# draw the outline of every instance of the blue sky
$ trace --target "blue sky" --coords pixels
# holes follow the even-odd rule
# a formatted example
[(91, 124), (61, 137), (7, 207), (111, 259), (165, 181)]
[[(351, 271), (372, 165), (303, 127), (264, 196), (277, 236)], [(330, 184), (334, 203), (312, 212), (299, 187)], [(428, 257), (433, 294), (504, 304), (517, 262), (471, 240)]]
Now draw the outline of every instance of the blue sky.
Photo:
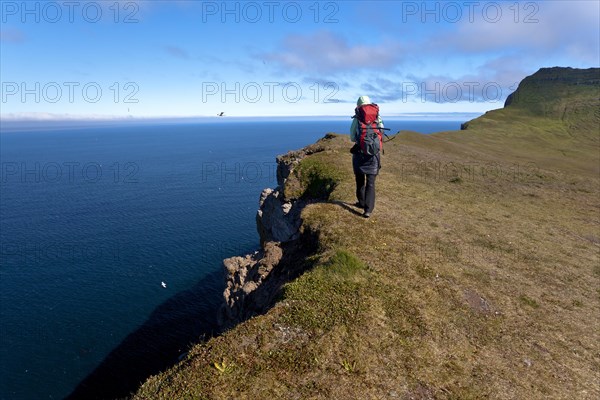
[(2, 0), (0, 38), (1, 117), (7, 119), (160, 117), (213, 116), (224, 110), (227, 116), (351, 115), (357, 97), (366, 94), (379, 104), (384, 115), (411, 115), (427, 113), (480, 113), (500, 107), (521, 79), (543, 67), (562, 66), (585, 68), (600, 66), (600, 1), (581, 1), (274, 1), (8, 1)]

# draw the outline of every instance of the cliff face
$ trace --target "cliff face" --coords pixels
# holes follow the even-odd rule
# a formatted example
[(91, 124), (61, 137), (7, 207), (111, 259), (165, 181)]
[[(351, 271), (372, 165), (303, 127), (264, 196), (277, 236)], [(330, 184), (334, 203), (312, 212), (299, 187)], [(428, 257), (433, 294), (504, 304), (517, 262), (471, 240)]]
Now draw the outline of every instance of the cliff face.
[(571, 134), (597, 143), (597, 132), (600, 121), (600, 68), (578, 69), (563, 67), (552, 68), (542, 68), (532, 75), (527, 77), (521, 81), (516, 91), (508, 96), (502, 109), (489, 111), (485, 115), (460, 125), (462, 130), (470, 128), (485, 120), (498, 120), (505, 124), (511, 123), (516, 119), (532, 122), (531, 117), (547, 119), (549, 121), (558, 121), (565, 124), (565, 129)]
[[(514, 104), (476, 119), (468, 130), (424, 135), (405, 131), (387, 145), (382, 172), (377, 181), (377, 209), (372, 218), (365, 220), (353, 205), (354, 186), (348, 139), (345, 135), (320, 144), (324, 149), (295, 163), (296, 156), (281, 156), (279, 186), (263, 193), (257, 220), (263, 246), (256, 254), (225, 260), (228, 278), (222, 317), (224, 329), (255, 314), (262, 314), (194, 347), (180, 364), (147, 380), (134, 399), (201, 398), (313, 399), (508, 398), (600, 398), (597, 349), (600, 308), (597, 293), (600, 271), (598, 267), (600, 184), (598, 142), (598, 125), (589, 114), (571, 114), (570, 120), (539, 116)], [(299, 230), (293, 233), (267, 221), (275, 214), (289, 216), (292, 228), (299, 223), (291, 216), (297, 212), (301, 219)], [(589, 85), (569, 85), (586, 91)]]
[[(301, 215), (302, 209), (314, 199), (304, 196), (295, 167), (307, 156), (324, 150), (321, 141), (301, 149), (277, 157), (277, 188), (264, 188), (259, 199), (259, 208), (256, 215), (257, 228), (260, 238), (261, 249), (252, 254), (228, 258), (223, 261), (225, 272), (226, 287), (223, 294), (224, 302), (219, 312), (218, 322), (222, 330), (227, 329), (255, 315), (263, 313), (272, 305), (280, 289), (287, 280), (302, 272), (305, 257), (312, 251), (314, 241), (310, 232), (300, 232), (302, 222)], [(320, 140), (327, 140), (330, 135)]]
[(597, 91), (600, 84), (600, 68), (578, 69), (560, 67), (542, 68), (532, 75), (525, 78), (519, 85), (516, 91), (508, 96), (503, 107), (513, 106), (518, 107), (531, 108), (534, 110), (541, 110), (541, 106), (550, 104), (565, 100), (565, 97), (581, 96), (586, 89), (594, 89)]

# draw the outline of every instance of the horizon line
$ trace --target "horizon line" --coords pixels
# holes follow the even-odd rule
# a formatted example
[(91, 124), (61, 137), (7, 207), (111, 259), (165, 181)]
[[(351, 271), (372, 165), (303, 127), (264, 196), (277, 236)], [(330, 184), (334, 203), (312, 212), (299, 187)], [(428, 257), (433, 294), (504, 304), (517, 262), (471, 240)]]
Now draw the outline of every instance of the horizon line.
[[(26, 113), (24, 114), (12, 114), (4, 115), (0, 114), (0, 122), (113, 122), (167, 120), (211, 119), (230, 119), (249, 118), (253, 119), (274, 118), (346, 118), (351, 119), (350, 113), (344, 115), (338, 114), (316, 114), (294, 115), (228, 115), (219, 116), (215, 115), (174, 115), (152, 116), (135, 116), (129, 115), (125, 116), (113, 115), (80, 115), (36, 113), (32, 114)], [(472, 117), (485, 114), (481, 112), (413, 112), (411, 113), (387, 113), (383, 119), (389, 118), (400, 117), (412, 118), (419, 117), (434, 117), (465, 116)]]

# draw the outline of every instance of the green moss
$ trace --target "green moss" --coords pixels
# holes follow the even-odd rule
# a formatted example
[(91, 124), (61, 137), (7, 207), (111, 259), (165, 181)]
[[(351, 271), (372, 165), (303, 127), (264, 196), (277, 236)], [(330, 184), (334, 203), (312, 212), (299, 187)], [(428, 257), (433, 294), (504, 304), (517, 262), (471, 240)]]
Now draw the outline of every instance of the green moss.
[(288, 284), (284, 291), (284, 299), (290, 302), (290, 308), (284, 319), (287, 323), (314, 331), (328, 331), (336, 325), (348, 324), (355, 319), (360, 311), (361, 305), (360, 299), (364, 289), (363, 284), (367, 273), (365, 265), (353, 255), (343, 250), (338, 250), (327, 262), (306, 273), (298, 279)]

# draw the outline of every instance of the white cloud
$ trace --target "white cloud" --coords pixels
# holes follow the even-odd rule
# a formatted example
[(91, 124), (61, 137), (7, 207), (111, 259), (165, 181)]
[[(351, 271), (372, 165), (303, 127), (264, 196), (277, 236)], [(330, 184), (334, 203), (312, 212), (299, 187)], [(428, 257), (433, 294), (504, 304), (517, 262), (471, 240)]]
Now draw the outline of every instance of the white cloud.
[(359, 44), (351, 45), (342, 37), (329, 31), (320, 31), (305, 35), (290, 35), (285, 38), (278, 51), (269, 53), (263, 54), (264, 59), (279, 63), (283, 68), (306, 72), (333, 72), (345, 70), (354, 70), (364, 68), (379, 68), (391, 66), (399, 62), (399, 46), (395, 44), (379, 43), (375, 45)]
[[(598, 65), (600, 54), (599, 19), (600, 3), (595, 1), (553, 1), (536, 3), (530, 2), (518, 3), (520, 8), (518, 17), (514, 12), (515, 2), (502, 3), (502, 16), (495, 24), (480, 17), (470, 21), (467, 16), (454, 25), (432, 26), (429, 35), (411, 45), (418, 50), (418, 57), (411, 58), (412, 63), (405, 69), (406, 77), (387, 75), (386, 79), (371, 79), (361, 87), (386, 100), (411, 97), (407, 92), (415, 93), (413, 97), (419, 100), (425, 99), (428, 104), (461, 102), (486, 103), (492, 100), (501, 104), (509, 93), (515, 90), (520, 81), (543, 67), (568, 66), (583, 68)], [(471, 92), (472, 83), (478, 83), (477, 87)]]
[(437, 74), (422, 70), (413, 73), (409, 73), (404, 77), (396, 76), (389, 74), (385, 77), (381, 77), (370, 79), (361, 84), (360, 88), (381, 101), (392, 102), (396, 101), (409, 102), (414, 101), (429, 104), (461, 103), (461, 108), (464, 103), (496, 103), (501, 106), (508, 95), (516, 89), (520, 81), (537, 70), (537, 67), (529, 72), (521, 63), (507, 56), (491, 59), (460, 74), (445, 73)]
[(459, 20), (455, 33), (445, 33), (443, 38), (435, 35), (429, 39), (428, 46), (439, 49), (456, 50), (467, 53), (486, 53), (499, 52), (510, 53), (527, 51), (533, 54), (566, 53), (580, 57), (580, 61), (596, 61), (600, 44), (599, 34), (600, 28), (599, 16), (600, 12), (600, 3), (596, 1), (545, 1), (547, 2), (503, 3), (494, 3), (502, 6), (500, 14), (489, 12), (486, 18), (483, 13), (477, 14), (478, 18), (471, 22), (467, 17)]

